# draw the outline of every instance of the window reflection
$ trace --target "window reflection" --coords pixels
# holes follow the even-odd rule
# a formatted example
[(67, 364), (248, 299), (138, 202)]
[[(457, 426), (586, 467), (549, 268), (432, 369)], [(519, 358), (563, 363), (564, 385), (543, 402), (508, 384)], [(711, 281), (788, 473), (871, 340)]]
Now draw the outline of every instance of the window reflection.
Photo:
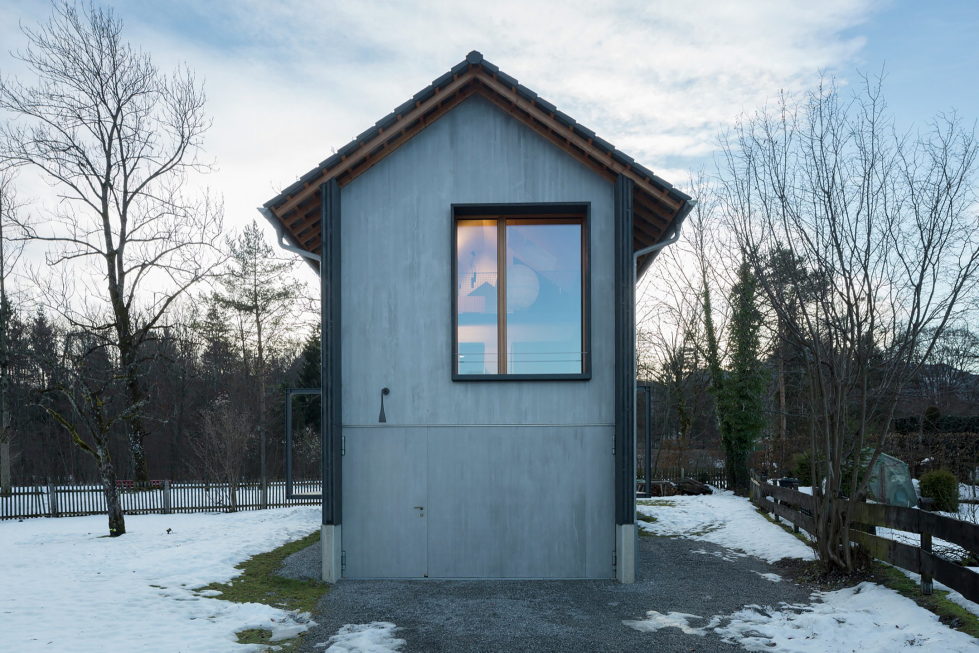
[(582, 285), (581, 224), (550, 220), (546, 221), (506, 220), (506, 332), (507, 372), (513, 374), (575, 374), (582, 372)]
[(459, 220), (457, 224), (457, 277), (456, 282), (458, 321), (458, 374), (498, 374), (498, 293), (497, 254), (498, 224), (496, 220)]
[(543, 375), (578, 374), (584, 372), (583, 335), (583, 286), (582, 220), (577, 218), (501, 218), (497, 219), (459, 219), (457, 225), (457, 370), (460, 375), (484, 374)]

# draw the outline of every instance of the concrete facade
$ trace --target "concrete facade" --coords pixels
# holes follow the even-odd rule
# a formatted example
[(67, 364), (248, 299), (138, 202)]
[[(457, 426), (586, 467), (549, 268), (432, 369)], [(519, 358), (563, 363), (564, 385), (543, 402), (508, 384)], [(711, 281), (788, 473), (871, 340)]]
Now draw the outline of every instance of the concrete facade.
[[(343, 476), (342, 576), (352, 578), (631, 578), (631, 571), (613, 568), (617, 540), (613, 502), (614, 366), (614, 268), (613, 185), (480, 96), (469, 98), (341, 190), (341, 296)], [(584, 381), (452, 381), (452, 203), (582, 202), (590, 204), (591, 379)], [(382, 387), (391, 388), (384, 400), (386, 423), (378, 422)], [(335, 533), (323, 558), (338, 555)]]

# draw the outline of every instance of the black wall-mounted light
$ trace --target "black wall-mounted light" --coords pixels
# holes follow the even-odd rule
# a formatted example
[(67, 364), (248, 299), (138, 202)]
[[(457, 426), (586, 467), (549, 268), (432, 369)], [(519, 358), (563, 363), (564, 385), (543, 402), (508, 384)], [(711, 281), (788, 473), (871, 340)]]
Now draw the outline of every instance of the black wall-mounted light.
[(386, 423), (386, 418), (384, 406), (384, 396), (390, 394), (390, 388), (384, 387), (381, 391), (381, 404), (379, 416), (378, 421), (380, 423)]

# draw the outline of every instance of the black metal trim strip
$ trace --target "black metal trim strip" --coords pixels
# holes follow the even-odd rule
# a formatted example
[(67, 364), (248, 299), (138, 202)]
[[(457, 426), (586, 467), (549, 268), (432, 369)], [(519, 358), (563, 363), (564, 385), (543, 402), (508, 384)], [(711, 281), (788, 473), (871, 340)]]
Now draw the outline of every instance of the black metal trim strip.
[(616, 180), (614, 195), (615, 250), (615, 384), (614, 439), (615, 451), (614, 470), (616, 524), (635, 524), (635, 376), (634, 372), (635, 356), (634, 327), (635, 311), (634, 278), (632, 247), (632, 215), (633, 182), (620, 173)]
[(341, 347), (341, 263), (340, 230), (341, 223), (340, 188), (336, 180), (332, 179), (321, 185), (322, 252), (320, 270), (321, 292), (321, 380), (323, 393), (321, 403), (321, 434), (323, 493), (323, 507), (322, 524), (327, 525), (340, 525), (342, 515), (342, 415), (341, 394), (342, 390)]

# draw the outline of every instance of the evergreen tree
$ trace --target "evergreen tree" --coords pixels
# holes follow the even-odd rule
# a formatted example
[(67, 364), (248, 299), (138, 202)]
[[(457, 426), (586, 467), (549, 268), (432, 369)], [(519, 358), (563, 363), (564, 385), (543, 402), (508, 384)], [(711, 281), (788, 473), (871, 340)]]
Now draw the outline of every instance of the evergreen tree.
[(221, 291), (214, 296), (219, 305), (232, 311), (238, 319), (238, 335), (245, 372), (253, 382), (259, 439), (262, 494), (262, 506), (267, 505), (267, 402), (269, 362), (272, 356), (283, 348), (288, 340), (288, 333), (302, 295), (300, 286), (292, 275), (296, 260), (276, 257), (273, 249), (267, 242), (256, 221), (252, 221), (237, 238), (228, 240), (230, 255), (229, 266), (220, 279)]
[[(301, 364), (297, 380), (296, 387), (303, 388), (321, 388), (321, 346), (320, 331), (317, 326), (304, 343), (301, 355)], [(298, 410), (296, 412), (296, 429), (310, 427), (318, 433), (320, 429), (320, 399), (314, 395), (297, 397)]]

